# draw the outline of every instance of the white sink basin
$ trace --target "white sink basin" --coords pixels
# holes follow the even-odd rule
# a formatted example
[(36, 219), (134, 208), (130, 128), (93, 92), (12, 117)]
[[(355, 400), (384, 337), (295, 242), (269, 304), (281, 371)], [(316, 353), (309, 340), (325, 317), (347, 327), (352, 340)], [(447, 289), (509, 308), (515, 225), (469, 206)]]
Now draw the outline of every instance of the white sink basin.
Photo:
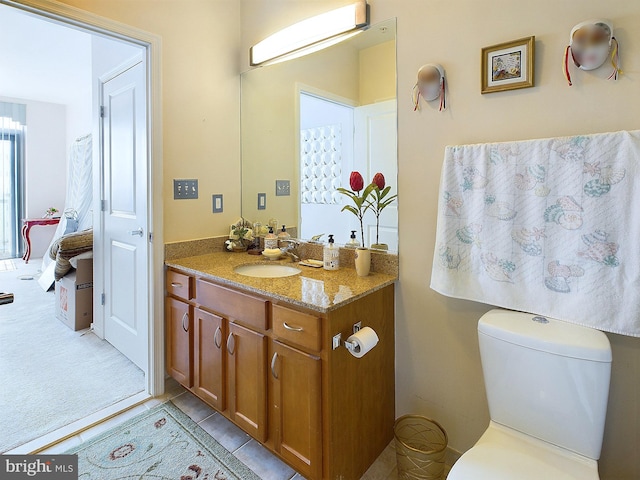
[(299, 274), (301, 270), (292, 266), (280, 264), (250, 264), (236, 267), (234, 271), (239, 274), (251, 277), (264, 278), (278, 278), (291, 276)]

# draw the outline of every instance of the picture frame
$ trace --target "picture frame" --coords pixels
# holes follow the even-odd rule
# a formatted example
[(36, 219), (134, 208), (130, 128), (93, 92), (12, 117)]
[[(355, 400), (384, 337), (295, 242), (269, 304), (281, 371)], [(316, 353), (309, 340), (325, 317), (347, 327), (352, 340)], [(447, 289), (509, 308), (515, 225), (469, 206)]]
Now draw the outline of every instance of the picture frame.
[(482, 94), (534, 87), (535, 51), (535, 35), (516, 40), (482, 48), (481, 75), (481, 92)]

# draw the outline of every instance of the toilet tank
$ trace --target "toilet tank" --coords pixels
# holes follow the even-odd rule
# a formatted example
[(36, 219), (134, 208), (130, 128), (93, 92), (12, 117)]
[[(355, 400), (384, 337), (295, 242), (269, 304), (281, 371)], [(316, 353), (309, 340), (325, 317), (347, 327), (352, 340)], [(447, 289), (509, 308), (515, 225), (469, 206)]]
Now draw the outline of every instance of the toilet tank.
[(600, 458), (608, 397), (612, 355), (608, 337), (601, 331), (531, 314), (496, 309), (487, 313), (479, 320), (478, 329), (480, 352), (491, 419), (500, 424), (595, 460)]

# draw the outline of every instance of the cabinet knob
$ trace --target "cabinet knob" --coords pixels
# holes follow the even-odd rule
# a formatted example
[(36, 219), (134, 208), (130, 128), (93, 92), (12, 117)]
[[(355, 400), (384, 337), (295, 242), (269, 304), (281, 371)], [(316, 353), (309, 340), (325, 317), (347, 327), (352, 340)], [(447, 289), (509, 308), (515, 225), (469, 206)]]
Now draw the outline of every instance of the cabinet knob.
[(283, 327), (288, 330), (298, 332), (302, 332), (304, 329), (301, 327), (291, 326), (286, 323), (288, 322), (283, 322)]
[(172, 282), (171, 285), (171, 287), (176, 288), (181, 288), (182, 286), (182, 284), (178, 282)]
[(182, 318), (182, 329), (185, 331), (183, 332), (188, 332), (189, 324), (189, 317), (188, 312), (185, 312)]
[(214, 342), (215, 346), (219, 349), (221, 348), (221, 330), (220, 326), (218, 326), (214, 334)]
[(227, 342), (227, 350), (231, 356), (232, 355), (234, 354), (235, 346), (235, 339), (233, 334), (231, 333), (230, 332)]
[(274, 378), (278, 380), (278, 376), (275, 370), (275, 366), (277, 359), (278, 355), (277, 352), (275, 352), (272, 358), (271, 365), (271, 372)]

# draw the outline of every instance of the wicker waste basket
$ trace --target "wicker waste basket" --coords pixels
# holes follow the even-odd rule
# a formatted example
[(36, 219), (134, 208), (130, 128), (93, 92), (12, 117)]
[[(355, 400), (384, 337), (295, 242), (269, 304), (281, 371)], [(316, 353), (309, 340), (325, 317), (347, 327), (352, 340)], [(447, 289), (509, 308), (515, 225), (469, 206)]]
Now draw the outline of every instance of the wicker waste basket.
[(398, 471), (398, 479), (409, 479), (442, 480), (444, 472), (444, 459), (448, 440), (446, 432), (438, 423), (425, 417), (416, 415), (406, 415), (397, 419), (394, 426), (394, 430)]

